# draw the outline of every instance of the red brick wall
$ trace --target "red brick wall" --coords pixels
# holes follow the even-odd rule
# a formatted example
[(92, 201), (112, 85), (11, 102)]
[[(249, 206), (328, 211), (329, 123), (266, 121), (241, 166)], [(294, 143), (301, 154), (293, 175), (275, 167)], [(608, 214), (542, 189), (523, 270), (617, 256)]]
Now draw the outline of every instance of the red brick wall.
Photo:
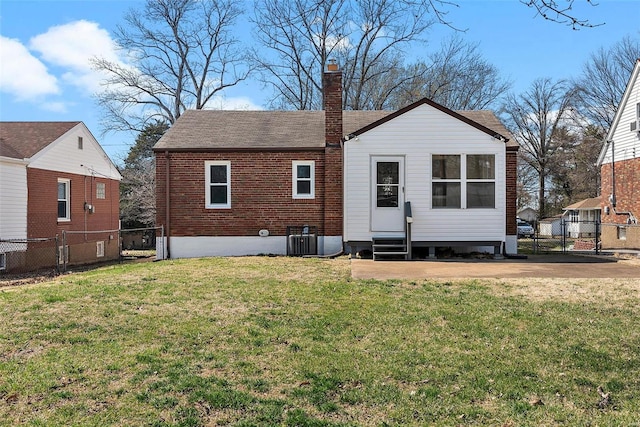
[(517, 222), (516, 224), (517, 209), (517, 149), (509, 147), (506, 153), (506, 235), (517, 235)]
[[(640, 218), (640, 158), (621, 161), (616, 161), (615, 166), (616, 196), (616, 212), (631, 212), (636, 218)], [(601, 166), (601, 193), (603, 201), (602, 220), (603, 223), (616, 223), (621, 224), (626, 223), (629, 218), (629, 215), (616, 215), (610, 202), (608, 197), (613, 193), (612, 180), (612, 165), (609, 163)], [(605, 214), (605, 206), (609, 206), (609, 214)]]
[[(119, 230), (119, 184), (117, 180), (29, 168), (27, 173), (28, 201), (27, 235), (29, 238), (60, 237), (59, 244), (62, 244), (62, 231), (86, 231)], [(93, 234), (68, 234), (66, 243), (69, 247), (69, 263), (81, 263), (113, 259), (119, 257), (118, 232)], [(57, 222), (57, 184), (59, 178), (70, 180), (70, 222)], [(105, 241), (105, 258), (96, 258), (96, 240)], [(37, 261), (36, 251), (51, 245), (53, 243), (29, 244), (29, 250), (34, 253), (33, 264)], [(97, 199), (96, 188), (98, 182), (105, 183), (106, 199)], [(84, 209), (85, 201), (96, 208), (93, 214)]]
[[(324, 235), (325, 170), (324, 153), (320, 151), (290, 152), (255, 152), (170, 153), (170, 236), (258, 236), (259, 229), (267, 229), (273, 237), (286, 235), (286, 225), (307, 225), (318, 226), (319, 234)], [(205, 161), (229, 161), (231, 165), (231, 209), (205, 209)], [(315, 199), (292, 199), (292, 161), (315, 161)], [(157, 225), (166, 225), (165, 174), (167, 161), (162, 151), (156, 154), (157, 200)]]
[(325, 141), (327, 145), (333, 145), (338, 146), (341, 142), (343, 136), (342, 109), (342, 74), (339, 70), (334, 72), (325, 72), (323, 75), (323, 91), (324, 89), (323, 101), (325, 113)]

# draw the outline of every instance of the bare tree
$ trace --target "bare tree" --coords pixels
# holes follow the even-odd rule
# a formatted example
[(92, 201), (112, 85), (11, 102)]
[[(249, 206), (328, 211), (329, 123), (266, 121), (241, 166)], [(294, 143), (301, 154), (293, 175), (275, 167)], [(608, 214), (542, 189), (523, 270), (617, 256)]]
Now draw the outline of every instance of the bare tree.
[[(584, 27), (590, 28), (603, 25), (605, 23), (600, 23), (594, 24), (590, 23), (588, 19), (583, 19), (575, 16), (573, 7), (575, 0), (520, 0), (520, 2), (531, 8), (535, 9), (540, 16), (547, 20), (571, 26), (575, 30)], [(592, 6), (598, 5), (591, 0), (586, 0), (586, 3)]]
[(121, 171), (123, 178), (120, 185), (120, 216), (125, 227), (143, 227), (155, 225), (156, 216), (155, 193), (155, 158), (152, 148), (169, 128), (169, 123), (160, 121), (154, 121), (148, 123), (136, 139), (124, 161), (124, 166)]
[(543, 218), (548, 214), (546, 205), (547, 185), (551, 177), (551, 171), (557, 156), (570, 142), (565, 137), (564, 129), (571, 116), (574, 93), (565, 80), (554, 82), (550, 78), (535, 80), (528, 91), (518, 96), (512, 94), (508, 96), (503, 110), (508, 124), (512, 133), (521, 146), (522, 158), (536, 171), (538, 179), (538, 199), (539, 207), (538, 212), (539, 218)]
[(93, 67), (107, 75), (104, 82), (105, 90), (97, 95), (97, 101), (106, 113), (101, 124), (106, 131), (141, 131), (150, 120), (161, 120), (173, 124), (187, 108), (202, 109), (221, 91), (247, 78), (249, 70), (244, 66), (245, 58), (233, 33), (233, 27), (242, 11), (233, 0), (147, 0), (142, 10), (130, 10), (125, 17), (125, 24), (119, 26), (115, 32), (115, 38), (124, 55), (132, 60), (130, 65), (101, 58), (94, 59)]
[(611, 125), (617, 108), (625, 90), (628, 80), (636, 61), (640, 56), (640, 40), (627, 36), (611, 47), (598, 49), (583, 66), (581, 76), (575, 81), (581, 109), (586, 117), (593, 123), (599, 126), (606, 132)]
[(394, 108), (399, 108), (424, 97), (429, 98), (451, 109), (460, 110), (486, 109), (497, 104), (510, 88), (510, 83), (500, 77), (499, 70), (484, 59), (478, 49), (478, 45), (466, 43), (461, 37), (456, 35), (442, 43), (440, 50), (430, 55), (428, 63), (419, 63), (412, 65), (406, 73), (408, 77), (394, 94), (392, 104)]
[(318, 109), (321, 105), (321, 73), (330, 58), (338, 60), (343, 71), (344, 107), (350, 109), (362, 109), (371, 104), (372, 83), (387, 77), (398, 67), (402, 51), (412, 43), (417, 42), (434, 20), (431, 14), (433, 4), (446, 4), (450, 2), (401, 0), (392, 1), (376, 0), (328, 0), (319, 2), (315, 0), (256, 0), (255, 12), (256, 38), (266, 50), (262, 49), (255, 56), (263, 75), (263, 82), (274, 87), (273, 107), (303, 109)]

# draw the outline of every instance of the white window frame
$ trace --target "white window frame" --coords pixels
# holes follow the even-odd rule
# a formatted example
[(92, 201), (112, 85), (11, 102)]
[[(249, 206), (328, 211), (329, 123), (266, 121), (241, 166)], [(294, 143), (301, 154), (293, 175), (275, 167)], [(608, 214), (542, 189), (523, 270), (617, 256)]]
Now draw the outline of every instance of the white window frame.
[(96, 257), (104, 257), (105, 255), (105, 242), (103, 241), (96, 241)]
[[(231, 161), (205, 161), (205, 207), (208, 209), (231, 209)], [(218, 186), (226, 185), (226, 189), (227, 203), (211, 203), (211, 193), (210, 188), (215, 185)], [(211, 183), (211, 166), (226, 166), (226, 183)]]
[[(496, 204), (495, 194), (496, 188), (496, 171), (494, 170), (494, 177), (490, 179), (469, 179), (467, 176), (467, 161), (469, 156), (476, 156), (480, 155), (493, 156), (494, 160), (494, 169), (496, 164), (497, 160), (495, 153), (433, 153), (431, 156), (431, 167), (433, 167), (433, 156), (460, 156), (460, 165), (459, 178), (438, 178), (433, 176), (433, 170), (431, 170), (431, 209), (438, 210), (445, 210), (450, 209), (454, 210), (463, 209), (496, 209)], [(458, 183), (460, 186), (460, 207), (433, 206), (433, 183)], [(468, 183), (494, 183), (494, 203), (493, 207), (468, 207)]]
[(101, 182), (97, 182), (96, 185), (96, 198), (99, 199), (106, 199), (106, 184)]
[(70, 213), (71, 209), (70, 190), (71, 180), (69, 179), (58, 178), (57, 185), (61, 184), (65, 184), (65, 199), (60, 199), (58, 195), (58, 189), (56, 186), (57, 201), (56, 210), (58, 214), (58, 205), (63, 200), (66, 204), (66, 216), (62, 217), (58, 216), (57, 221), (60, 222), (69, 222), (71, 219), (71, 215)]
[[(315, 161), (292, 161), (292, 199), (315, 199)], [(302, 178), (297, 175), (298, 170), (298, 166), (310, 166), (310, 178)], [(298, 185), (297, 185), (299, 181), (306, 181), (310, 182), (310, 193), (298, 193)]]
[[(464, 155), (464, 179), (465, 183), (464, 194), (464, 198), (465, 202), (464, 206), (468, 209), (495, 209), (496, 205), (496, 172), (495, 168), (496, 162), (496, 156), (492, 153), (472, 153)], [(485, 207), (481, 206), (469, 207), (468, 195), (469, 193), (468, 189), (469, 185), (474, 183), (487, 184), (493, 184), (493, 206), (489, 206)], [(472, 156), (493, 156), (493, 178), (468, 178), (468, 158)]]

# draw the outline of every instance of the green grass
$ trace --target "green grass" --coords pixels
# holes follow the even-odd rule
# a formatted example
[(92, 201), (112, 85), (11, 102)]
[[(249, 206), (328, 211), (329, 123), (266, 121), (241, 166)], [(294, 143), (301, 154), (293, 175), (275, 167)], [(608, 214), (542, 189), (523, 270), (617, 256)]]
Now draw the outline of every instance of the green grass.
[[(112, 266), (66, 275), (48, 282), (0, 290), (0, 425), (64, 426), (271, 426), (496, 425), (500, 426), (583, 425), (640, 425), (640, 309), (637, 292), (609, 299), (528, 298), (509, 291), (518, 285), (478, 281), (358, 281), (349, 278), (349, 260), (330, 260), (250, 257), (185, 260)], [(599, 409), (598, 386), (610, 393), (611, 403)]]

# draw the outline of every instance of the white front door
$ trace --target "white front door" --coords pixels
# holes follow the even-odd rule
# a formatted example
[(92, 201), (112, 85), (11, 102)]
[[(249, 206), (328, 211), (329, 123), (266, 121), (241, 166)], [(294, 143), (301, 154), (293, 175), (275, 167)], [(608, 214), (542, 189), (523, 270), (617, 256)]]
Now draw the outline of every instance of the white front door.
[(381, 232), (400, 232), (404, 231), (404, 157), (400, 156), (376, 156), (371, 158), (371, 230)]

